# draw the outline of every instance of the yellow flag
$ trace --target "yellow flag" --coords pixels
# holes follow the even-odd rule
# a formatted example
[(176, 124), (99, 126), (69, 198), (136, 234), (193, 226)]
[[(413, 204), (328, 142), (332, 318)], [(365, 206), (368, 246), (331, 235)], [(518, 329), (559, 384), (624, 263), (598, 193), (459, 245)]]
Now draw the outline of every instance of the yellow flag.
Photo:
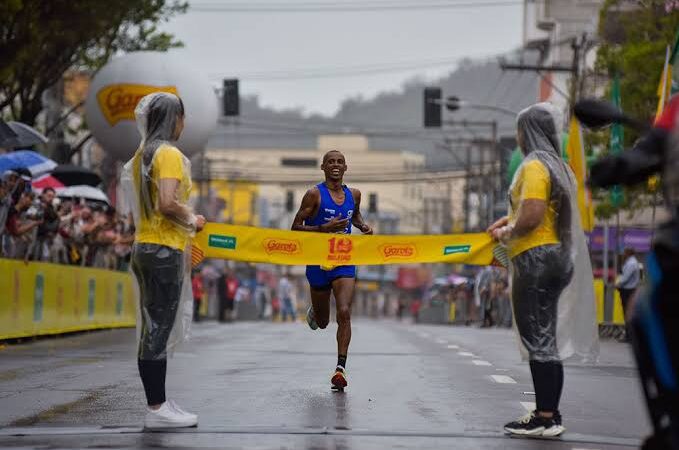
[(587, 232), (591, 232), (594, 226), (594, 209), (592, 204), (591, 195), (585, 183), (587, 178), (587, 170), (581, 126), (574, 116), (570, 121), (567, 151), (569, 164), (575, 175), (577, 184), (577, 201), (581, 219), (583, 230)]
[(501, 264), (492, 253), (496, 245), (486, 233), (443, 235), (380, 235), (370, 236), (291, 231), (212, 223), (208, 223), (202, 231), (194, 237), (192, 251), (192, 260), (194, 267), (204, 258), (213, 258), (285, 265), (318, 265), (323, 266), (431, 263), (459, 263), (475, 265)]
[[(666, 57), (664, 67), (660, 79), (659, 85), (657, 90), (658, 102), (655, 118), (656, 122), (660, 117), (663, 112), (665, 107), (671, 96), (672, 80), (671, 47), (668, 45), (666, 49)], [(655, 175), (649, 178), (647, 182), (648, 189), (652, 192), (656, 192), (659, 185), (659, 177)]]
[(656, 120), (658, 120), (662, 113), (671, 95), (672, 79), (672, 67), (670, 63), (671, 57), (671, 50), (669, 44), (666, 49), (666, 57), (663, 71), (662, 73), (657, 91), (658, 99), (658, 104), (656, 112)]

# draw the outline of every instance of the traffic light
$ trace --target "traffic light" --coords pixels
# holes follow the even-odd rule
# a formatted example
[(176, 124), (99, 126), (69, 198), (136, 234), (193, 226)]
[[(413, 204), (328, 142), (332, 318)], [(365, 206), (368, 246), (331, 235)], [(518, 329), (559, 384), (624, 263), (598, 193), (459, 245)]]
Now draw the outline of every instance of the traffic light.
[(239, 79), (223, 79), (223, 116), (238, 116), (240, 107), (239, 90)]
[(285, 205), (287, 213), (288, 212), (293, 212), (294, 210), (294, 192), (292, 191), (287, 191), (286, 194), (286, 200)]
[(441, 104), (442, 92), (441, 88), (435, 87), (426, 87), (424, 90), (424, 128), (431, 128), (435, 127), (440, 128), (442, 124), (441, 109)]
[(375, 193), (371, 193), (369, 194), (368, 213), (374, 214), (377, 213), (377, 194)]

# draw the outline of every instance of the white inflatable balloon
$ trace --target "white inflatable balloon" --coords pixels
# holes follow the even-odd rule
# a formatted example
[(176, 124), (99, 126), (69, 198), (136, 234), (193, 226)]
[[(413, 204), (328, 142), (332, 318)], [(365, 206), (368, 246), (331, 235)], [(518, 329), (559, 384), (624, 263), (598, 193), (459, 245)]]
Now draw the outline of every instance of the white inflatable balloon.
[(209, 136), (216, 126), (218, 111), (218, 99), (207, 78), (188, 69), (181, 59), (171, 53), (157, 52), (135, 52), (112, 60), (96, 75), (91, 84), (85, 108), (87, 122), (94, 137), (107, 153), (117, 160), (125, 161), (130, 158), (139, 145), (140, 137), (134, 118), (134, 109), (139, 100), (147, 94), (158, 91), (173, 92), (181, 98), (185, 107), (185, 128), (177, 146), (188, 156), (194, 155), (205, 147)]

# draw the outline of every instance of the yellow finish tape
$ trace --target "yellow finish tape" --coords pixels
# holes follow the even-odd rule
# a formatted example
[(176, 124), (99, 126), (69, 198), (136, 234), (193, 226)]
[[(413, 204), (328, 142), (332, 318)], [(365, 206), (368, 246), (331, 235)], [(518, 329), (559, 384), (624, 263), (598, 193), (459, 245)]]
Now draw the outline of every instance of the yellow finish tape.
[(197, 265), (203, 258), (213, 258), (284, 265), (318, 265), (326, 267), (345, 265), (368, 265), (430, 263), (460, 263), (474, 265), (488, 265), (496, 263), (493, 256), (494, 243), (486, 233), (442, 235), (379, 235), (369, 236), (290, 231), (213, 223), (208, 223), (204, 229), (194, 237), (192, 253), (193, 264)]
[(131, 275), (127, 273), (54, 264), (30, 262), (26, 264), (22, 261), (6, 259), (0, 259), (0, 291), (2, 295), (0, 302), (0, 340), (7, 339), (103, 328), (126, 327), (134, 327), (136, 320), (136, 293)]

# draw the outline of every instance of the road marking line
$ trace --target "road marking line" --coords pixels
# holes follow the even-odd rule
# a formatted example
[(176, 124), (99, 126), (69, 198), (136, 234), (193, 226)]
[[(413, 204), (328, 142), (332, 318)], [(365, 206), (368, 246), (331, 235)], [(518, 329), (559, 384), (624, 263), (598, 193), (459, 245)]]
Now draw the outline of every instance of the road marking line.
[(427, 333), (420, 333), (419, 336), (423, 338), (428, 338), (430, 335)]
[(473, 364), (479, 366), (492, 366), (492, 364), (490, 362), (482, 360), (472, 360)]
[(473, 353), (469, 352), (458, 352), (459, 357), (460, 356), (471, 357), (476, 356)]
[(600, 449), (596, 449), (582, 448), (574, 448), (571, 450), (598, 450)]
[(439, 344), (447, 344), (447, 341), (441, 339), (437, 339), (436, 342)]
[(457, 345), (448, 345), (447, 348), (450, 349), (459, 349), (459, 346)]
[(504, 375), (493, 375), (489, 376), (497, 383), (504, 384), (516, 384), (517, 382), (512, 378), (508, 376)]
[(520, 402), (521, 405), (529, 412), (536, 410), (536, 403), (532, 402)]
[(509, 372), (510, 370), (511, 369), (499, 368), (497, 369), (496, 370), (496, 371), (501, 372)]

